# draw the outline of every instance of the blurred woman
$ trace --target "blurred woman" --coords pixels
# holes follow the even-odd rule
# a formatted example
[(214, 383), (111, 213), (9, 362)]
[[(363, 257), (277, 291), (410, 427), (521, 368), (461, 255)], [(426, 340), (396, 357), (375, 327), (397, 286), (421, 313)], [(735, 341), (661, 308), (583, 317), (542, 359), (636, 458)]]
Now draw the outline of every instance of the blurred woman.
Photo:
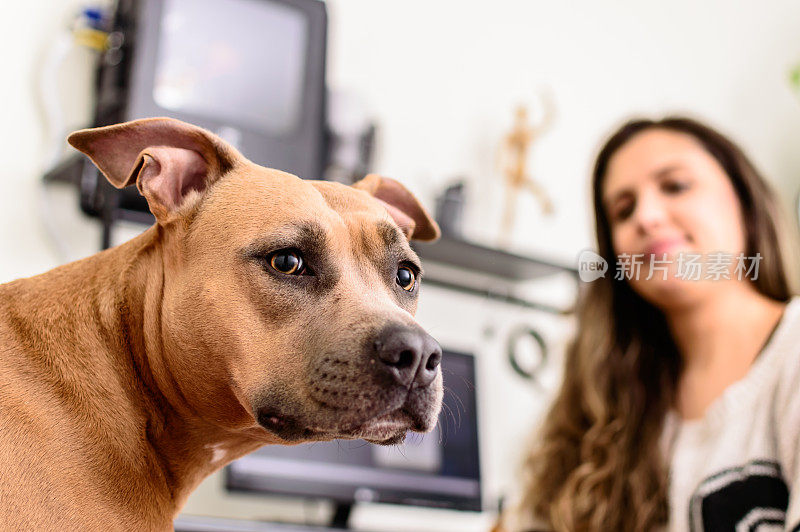
[(592, 177), (598, 252), (609, 264), (609, 274), (586, 285), (579, 309), (577, 336), (567, 353), (564, 379), (525, 465), (524, 491), (517, 508), (506, 516), (507, 530), (621, 531), (681, 530), (756, 530), (761, 525), (797, 530), (800, 525), (800, 299), (792, 297), (775, 195), (740, 149), (717, 131), (685, 117), (658, 121), (638, 120), (627, 123), (610, 137), (598, 156)]

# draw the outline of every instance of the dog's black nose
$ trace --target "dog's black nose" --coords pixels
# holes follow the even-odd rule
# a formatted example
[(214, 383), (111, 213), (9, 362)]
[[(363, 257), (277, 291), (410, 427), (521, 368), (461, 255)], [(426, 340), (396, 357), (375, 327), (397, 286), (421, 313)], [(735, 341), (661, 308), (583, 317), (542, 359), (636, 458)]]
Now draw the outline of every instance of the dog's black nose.
[(431, 336), (418, 327), (396, 326), (390, 326), (379, 333), (373, 344), (376, 356), (382, 364), (381, 369), (386, 372), (399, 384), (406, 386), (413, 384), (418, 387), (428, 386), (435, 378), (439, 369), (442, 353), (440, 346)]

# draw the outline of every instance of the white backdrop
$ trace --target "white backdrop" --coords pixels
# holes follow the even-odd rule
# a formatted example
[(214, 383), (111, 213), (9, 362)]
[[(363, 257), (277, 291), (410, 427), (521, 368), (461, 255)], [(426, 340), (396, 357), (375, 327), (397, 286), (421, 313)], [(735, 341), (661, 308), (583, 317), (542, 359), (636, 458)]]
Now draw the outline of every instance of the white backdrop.
[[(359, 93), (380, 128), (374, 170), (405, 182), (432, 209), (435, 196), (457, 176), (468, 181), (467, 237), (490, 243), (498, 237), (503, 183), (495, 164), (499, 141), (510, 126), (514, 108), (520, 103), (529, 105), (535, 118), (541, 110), (538, 94), (549, 89), (558, 112), (553, 126), (536, 142), (531, 153), (531, 171), (553, 197), (557, 212), (552, 218), (542, 217), (533, 198), (523, 197), (512, 241), (514, 249), (574, 262), (580, 250), (593, 245), (587, 185), (592, 158), (603, 136), (626, 116), (685, 112), (707, 120), (738, 140), (780, 192), (787, 208), (800, 187), (800, 100), (788, 89), (788, 71), (800, 61), (800, 4), (792, 0), (769, 1), (674, 0), (670, 3), (581, 0), (572, 2), (495, 0), (482, 2), (463, 0), (330, 0), (328, 80), (332, 88)], [(0, 23), (0, 60), (4, 74), (0, 89), (4, 123), (0, 133), (0, 282), (34, 274), (96, 250), (99, 234), (95, 222), (82, 218), (71, 192), (52, 193), (44, 202), (37, 181), (49, 147), (36, 90), (45, 51), (81, 0), (30, 0), (6, 4)], [(431, 289), (423, 297), (419, 319), (448, 346), (476, 351), (479, 361), (487, 495), (495, 497), (508, 487), (525, 434), (541, 410), (544, 400), (509, 373), (499, 346), (506, 328), (519, 321), (542, 327), (562, 347), (568, 333), (548, 316), (454, 296)], [(59, 77), (70, 125), (80, 128), (89, 117), (91, 97), (88, 56), (76, 51)], [(438, 517), (439, 529), (480, 529), (487, 520)], [(374, 523), (367, 509), (354, 516), (358, 522)], [(408, 519), (429, 522), (429, 513), (407, 513)], [(495, 337), (481, 335), (487, 323), (498, 333)]]
[[(782, 194), (788, 207), (800, 187), (800, 101), (788, 90), (788, 70), (800, 61), (800, 4), (792, 0), (760, 1), (678, 0), (667, 3), (624, 1), (520, 1), (410, 0), (400, 3), (387, 0), (331, 0), (328, 4), (330, 18), (328, 74), (330, 87), (354, 91), (362, 96), (380, 127), (375, 170), (406, 182), (432, 208), (435, 195), (455, 177), (464, 176), (468, 182), (467, 236), (490, 243), (497, 237), (502, 199), (501, 178), (495, 166), (497, 147), (518, 103), (527, 103), (535, 115), (539, 110), (538, 92), (549, 88), (558, 111), (554, 126), (532, 147), (531, 173), (544, 184), (555, 201), (557, 212), (552, 218), (541, 217), (534, 199), (523, 197), (513, 238), (513, 247), (574, 261), (577, 251), (592, 244), (587, 183), (592, 158), (602, 136), (625, 117), (640, 113), (688, 112), (712, 122), (741, 143)], [(8, 4), (0, 29), (0, 59), (5, 69), (0, 91), (4, 119), (0, 134), (0, 282), (42, 271), (60, 262), (42, 229), (35, 183), (46, 152), (45, 130), (35, 90), (44, 55), (56, 29), (63, 27), (80, 0), (33, 0)], [(88, 118), (90, 85), (79, 55), (60, 79), (69, 114), (76, 127)]]

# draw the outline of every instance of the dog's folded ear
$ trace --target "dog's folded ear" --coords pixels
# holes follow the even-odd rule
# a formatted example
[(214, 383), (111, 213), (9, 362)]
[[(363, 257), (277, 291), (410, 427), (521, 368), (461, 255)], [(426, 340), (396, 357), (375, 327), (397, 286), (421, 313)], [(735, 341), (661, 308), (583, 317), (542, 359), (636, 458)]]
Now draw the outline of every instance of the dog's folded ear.
[(409, 240), (432, 241), (438, 239), (441, 233), (437, 224), (411, 192), (398, 182), (392, 179), (373, 174), (368, 175), (351, 186), (355, 188), (365, 191), (383, 203), (392, 218)]
[(135, 182), (141, 194), (147, 199), (150, 209), (159, 223), (165, 224), (179, 217), (186, 207), (242, 158), (238, 151), (215, 135), (201, 128), (170, 118), (149, 118), (103, 127), (81, 130), (71, 134), (67, 141), (74, 147), (87, 155), (115, 187), (122, 188)]

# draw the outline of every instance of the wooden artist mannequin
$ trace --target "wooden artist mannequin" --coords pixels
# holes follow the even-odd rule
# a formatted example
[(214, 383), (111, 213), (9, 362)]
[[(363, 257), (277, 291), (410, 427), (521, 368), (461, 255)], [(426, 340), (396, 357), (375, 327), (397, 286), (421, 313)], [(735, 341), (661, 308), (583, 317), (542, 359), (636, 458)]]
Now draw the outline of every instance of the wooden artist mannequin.
[(501, 243), (506, 244), (512, 233), (518, 196), (521, 190), (525, 189), (532, 193), (539, 201), (544, 215), (550, 215), (553, 211), (553, 205), (542, 186), (529, 175), (527, 169), (528, 154), (531, 143), (550, 126), (550, 112), (546, 112), (544, 118), (536, 125), (531, 125), (528, 121), (528, 115), (526, 107), (521, 105), (516, 109), (514, 126), (501, 145), (501, 163), (506, 185), (506, 198), (501, 235)]

